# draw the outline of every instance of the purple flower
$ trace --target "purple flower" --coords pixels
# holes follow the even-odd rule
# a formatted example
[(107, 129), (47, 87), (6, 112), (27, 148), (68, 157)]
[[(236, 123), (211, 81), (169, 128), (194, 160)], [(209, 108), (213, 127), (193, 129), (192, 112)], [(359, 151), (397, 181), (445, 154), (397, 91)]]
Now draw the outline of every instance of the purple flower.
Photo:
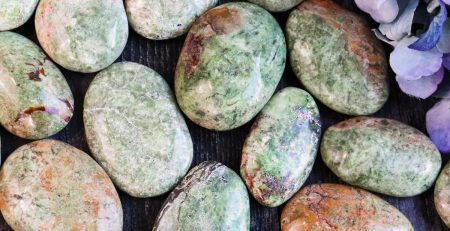
[(421, 78), (417, 80), (410, 80), (400, 77), (402, 76), (397, 76), (396, 79), (398, 83), (401, 90), (405, 93), (409, 95), (417, 97), (423, 99), (425, 99), (429, 97), (437, 90), (438, 86), (442, 81), (444, 76), (444, 68), (441, 67), (437, 72), (432, 75)]
[(355, 0), (355, 2), (360, 9), (367, 13), (371, 15), (372, 18), (376, 21), (380, 23), (389, 23), (393, 21), (397, 16), (399, 12), (399, 7), (397, 1), (398, 0)]
[(436, 146), (441, 152), (448, 153), (450, 152), (450, 99), (444, 99), (438, 103), (431, 109), (427, 112), (426, 119), (426, 124), (427, 130), (431, 139)]

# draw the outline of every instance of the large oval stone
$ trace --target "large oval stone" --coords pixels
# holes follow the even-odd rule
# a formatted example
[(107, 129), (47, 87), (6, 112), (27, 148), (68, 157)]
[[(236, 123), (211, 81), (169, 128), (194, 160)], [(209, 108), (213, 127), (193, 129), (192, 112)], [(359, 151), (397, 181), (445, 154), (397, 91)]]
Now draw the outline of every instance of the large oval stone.
[(226, 166), (216, 162), (204, 162), (193, 168), (183, 180), (173, 191), (166, 200), (161, 209), (153, 229), (155, 231), (202, 230), (206, 231), (225, 230), (231, 230), (242, 231), (250, 229), (250, 212), (248, 195), (245, 186), (237, 174)]
[(0, 0), (0, 31), (11, 30), (21, 26), (27, 22), (33, 14), (37, 4), (40, 0)]
[(41, 45), (48, 55), (57, 63), (67, 69), (74, 71), (87, 73), (94, 72), (104, 69), (115, 61), (121, 54), (127, 42), (128, 34), (128, 22), (124, 6), (122, 0), (84, 0), (80, 1), (64, 0), (41, 0), (38, 6), (35, 19), (35, 24), (37, 36)]
[(436, 209), (439, 215), (446, 225), (450, 228), (450, 162), (448, 162), (445, 166), (437, 179), (434, 190), (434, 201)]
[(260, 203), (266, 206), (274, 207), (283, 203), (293, 196), (303, 184), (309, 175), (316, 157), (321, 131), (321, 125), (319, 111), (313, 98), (305, 91), (292, 87), (288, 87), (275, 95), (264, 108), (256, 120), (244, 144), (241, 165), (241, 174), (254, 198)]
[(5, 162), (0, 173), (0, 209), (7, 223), (15, 230), (84, 230), (88, 231), (105, 230), (118, 231), (122, 230), (123, 213), (120, 200), (111, 180), (101, 167), (87, 154), (67, 144), (52, 140), (41, 140), (22, 146), (10, 155)]
[(350, 115), (367, 115), (378, 111), (387, 101), (389, 92), (387, 74), (387, 64), (384, 50), (381, 44), (375, 37), (366, 21), (361, 17), (343, 8), (329, 0), (307, 0), (291, 12), (287, 24), (287, 35), (291, 64), (296, 75), (309, 92), (330, 108), (338, 112)]
[(441, 158), (440, 154), (429, 138), (419, 131), (407, 125), (394, 120), (378, 118), (359, 117), (344, 121), (328, 128), (323, 137), (321, 145), (321, 153), (324, 162), (336, 175), (346, 182), (369, 190), (393, 196), (401, 197), (414, 196), (424, 192), (432, 186), (439, 172), (441, 165)]
[(0, 106), (0, 123), (10, 132), (20, 137), (28, 139), (40, 139), (48, 137), (55, 134), (64, 128), (72, 118), (74, 101), (71, 91), (64, 77), (58, 68), (52, 63), (38, 46), (26, 38), (18, 34), (11, 32), (0, 32)]
[(146, 38), (158, 40), (167, 39), (177, 37), (187, 32), (192, 24), (198, 16), (202, 14), (207, 10), (217, 4), (219, 0), (182, 0), (172, 1), (150, 0), (126, 0), (125, 2), (127, 10), (128, 18), (133, 29), (138, 33)]
[(282, 211), (281, 220), (281, 231), (287, 231), (310, 230), (384, 230), (413, 231), (414, 228), (406, 217), (392, 205), (378, 197), (364, 190), (339, 184), (316, 184), (305, 187), (290, 200)]
[(229, 130), (241, 126), (253, 118), (263, 107), (271, 97), (282, 75), (285, 65), (286, 52), (284, 35), (276, 20), (265, 10), (253, 4), (240, 2), (235, 2), (222, 5), (207, 12), (198, 19), (190, 30), (181, 53), (176, 70), (175, 87), (178, 103), (185, 114), (193, 121), (199, 125), (209, 129), (218, 130)]
[(84, 120), (87, 140), (93, 155), (104, 168), (118, 187), (129, 194), (136, 197), (148, 197), (160, 195), (172, 189), (187, 172), (190, 166), (193, 156), (193, 148), (191, 138), (182, 114), (177, 107), (173, 94), (164, 79), (157, 73), (148, 67), (134, 63), (125, 62), (115, 64), (98, 74), (90, 85), (85, 98), (84, 107)]
[(303, 1), (304, 0), (248, 0), (248, 1), (261, 6), (270, 11), (275, 12), (281, 12), (289, 10), (297, 5)]

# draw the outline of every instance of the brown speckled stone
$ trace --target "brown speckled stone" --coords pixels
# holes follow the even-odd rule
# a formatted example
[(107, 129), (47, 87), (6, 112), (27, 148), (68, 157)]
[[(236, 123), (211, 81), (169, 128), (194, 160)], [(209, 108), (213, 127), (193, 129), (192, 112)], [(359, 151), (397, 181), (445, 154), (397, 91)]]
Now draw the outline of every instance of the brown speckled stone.
[(316, 184), (305, 187), (292, 198), (283, 210), (281, 217), (281, 227), (282, 231), (303, 231), (344, 230), (367, 231), (382, 230), (413, 231), (414, 229), (408, 219), (399, 211), (387, 202), (376, 196), (364, 190), (337, 184)]

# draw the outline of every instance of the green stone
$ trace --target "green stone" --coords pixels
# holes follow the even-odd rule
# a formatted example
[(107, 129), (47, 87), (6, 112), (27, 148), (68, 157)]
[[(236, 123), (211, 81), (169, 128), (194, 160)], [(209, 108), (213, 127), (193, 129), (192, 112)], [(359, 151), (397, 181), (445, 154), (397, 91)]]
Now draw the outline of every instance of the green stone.
[(225, 4), (208, 11), (195, 22), (188, 35), (181, 53), (176, 70), (175, 89), (178, 102), (182, 110), (192, 121), (205, 128), (222, 131), (237, 128), (250, 120), (259, 112), (272, 96), (284, 70), (286, 55), (285, 39), (282, 31), (278, 24), (271, 14), (259, 7), (249, 3), (236, 2)]
[(69, 70), (86, 73), (96, 72), (101, 70), (112, 64), (121, 54), (125, 47), (128, 37), (128, 23), (124, 5), (122, 0), (83, 0), (82, 2), (70, 0), (41, 0), (36, 11), (35, 24), (37, 36), (41, 45), (48, 55), (57, 63)]
[(10, 132), (20, 137), (28, 139), (41, 139), (46, 138), (55, 134), (64, 128), (72, 118), (74, 101), (71, 91), (64, 77), (58, 68), (51, 62), (40, 48), (28, 39), (18, 34), (11, 32), (0, 32), (0, 106), (0, 124)]
[(414, 196), (422, 193), (432, 186), (439, 172), (441, 165), (441, 155), (430, 139), (418, 130), (400, 122), (394, 120), (379, 118), (358, 117), (339, 123), (328, 128), (323, 137), (321, 145), (322, 158), (326, 165), (339, 177), (347, 183), (373, 191), (392, 196), (403, 197)]
[(103, 169), (87, 154), (63, 142), (52, 140), (40, 140), (20, 147), (9, 156), (3, 165), (0, 174), (0, 209), (4, 218), (14, 231), (56, 231), (99, 230), (118, 231), (122, 230), (123, 218), (122, 206), (116, 190), (110, 179)]
[(231, 230), (242, 231), (250, 229), (250, 212), (248, 195), (245, 186), (237, 174), (226, 166), (216, 162), (204, 162), (193, 168), (183, 180), (173, 191), (166, 200), (161, 209), (155, 224), (153, 231), (191, 231), (195, 230), (210, 231)]
[(210, 8), (214, 7), (218, 2), (218, 0), (182, 0), (172, 1), (150, 0), (125, 0), (126, 8), (131, 27), (139, 34), (149, 39), (162, 40), (177, 37), (187, 32), (196, 18)]
[(287, 24), (287, 37), (291, 63), (295, 74), (309, 92), (324, 104), (337, 112), (350, 115), (368, 115), (376, 112), (384, 105), (388, 98), (389, 92), (387, 70), (387, 63), (384, 50), (380, 42), (376, 38), (364, 18), (343, 8), (329, 0), (307, 0), (291, 12)]
[(0, 31), (11, 30), (21, 26), (27, 22), (33, 14), (37, 4), (40, 0), (0, 0)]
[(321, 125), (319, 111), (313, 98), (306, 92), (296, 88), (288, 87), (275, 95), (264, 108), (256, 120), (245, 142), (242, 155), (241, 168), (241, 174), (254, 198), (263, 205), (273, 207), (278, 206), (285, 202), (295, 194), (303, 184), (311, 172), (317, 153), (321, 131)]
[(434, 199), (435, 207), (439, 215), (446, 225), (450, 228), (450, 162), (448, 162), (445, 166), (437, 179), (434, 190)]
[(390, 204), (379, 197), (361, 189), (338, 184), (314, 184), (305, 187), (292, 198), (286, 205), (281, 214), (281, 231), (322, 231), (327, 230), (344, 231), (414, 231), (414, 228), (410, 222), (400, 211)]
[(281, 12), (289, 10), (301, 3), (304, 0), (248, 0), (248, 1), (261, 6), (262, 7), (270, 11), (275, 12)]
[(114, 64), (97, 75), (91, 84), (85, 97), (84, 106), (84, 123), (88, 144), (93, 155), (99, 163), (108, 173), (116, 185), (125, 192), (136, 197), (150, 197), (159, 195), (171, 190), (188, 171), (193, 157), (193, 148), (191, 138), (187, 126), (181, 113), (177, 107), (175, 99), (169, 86), (160, 75), (148, 67), (136, 63), (125, 62)]

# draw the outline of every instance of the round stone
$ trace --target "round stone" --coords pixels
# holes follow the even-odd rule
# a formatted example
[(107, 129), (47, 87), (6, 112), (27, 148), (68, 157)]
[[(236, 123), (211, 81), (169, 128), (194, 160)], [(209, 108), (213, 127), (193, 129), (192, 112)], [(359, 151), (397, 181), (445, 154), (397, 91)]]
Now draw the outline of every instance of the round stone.
[(84, 108), (84, 121), (87, 140), (93, 155), (108, 173), (116, 185), (125, 192), (136, 197), (148, 197), (160, 195), (172, 189), (188, 171), (193, 157), (193, 146), (187, 126), (181, 113), (177, 107), (175, 99), (169, 87), (165, 81), (158, 73), (147, 67), (136, 63), (125, 62), (115, 64), (98, 74), (91, 84), (85, 97)]
[(104, 69), (115, 61), (121, 54), (127, 42), (128, 34), (128, 24), (126, 14), (122, 0), (84, 0), (80, 1), (64, 0), (41, 0), (38, 6), (35, 19), (35, 24), (37, 36), (41, 45), (48, 55), (57, 63), (69, 70), (86, 73), (95, 72)]
[(275, 19), (265, 10), (253, 4), (241, 2), (235, 2), (222, 5), (208, 11), (195, 22), (188, 35), (181, 53), (176, 70), (175, 87), (178, 102), (182, 110), (192, 121), (205, 128), (222, 131), (237, 128), (252, 119), (263, 107), (271, 97), (284, 71), (286, 55), (285, 39), (282, 31)]
[(304, 0), (248, 0), (248, 1), (261, 6), (270, 11), (275, 12), (281, 12), (289, 10), (301, 3)]
[(380, 109), (388, 99), (389, 91), (387, 71), (387, 63), (384, 50), (380, 42), (374, 35), (365, 19), (356, 14), (349, 11), (336, 4), (331, 0), (309, 0), (304, 2), (292, 11), (287, 22), (287, 36), (291, 65), (296, 75), (308, 91), (325, 105), (338, 112), (350, 115), (366, 115), (374, 113)]
[(0, 31), (11, 30), (21, 26), (27, 22), (33, 14), (37, 4), (40, 0), (0, 0)]
[(450, 228), (450, 162), (448, 162), (443, 169), (438, 178), (435, 185), (434, 194), (434, 201), (436, 209), (439, 215), (446, 225)]
[(123, 213), (120, 200), (112, 182), (102, 168), (87, 154), (67, 144), (52, 140), (41, 140), (22, 146), (10, 155), (5, 162), (0, 173), (0, 209), (7, 223), (15, 230), (53, 230), (57, 231), (72, 230), (105, 230), (118, 231), (122, 230)]
[(433, 184), (439, 172), (442, 162), (440, 153), (428, 137), (416, 129), (395, 120), (380, 118), (357, 117), (329, 127), (324, 134), (321, 145), (321, 152), (324, 163), (339, 177), (347, 183), (387, 195), (399, 197), (406, 197), (418, 195), (429, 189)]
[(64, 128), (69, 122), (72, 117), (74, 101), (71, 91), (64, 77), (58, 68), (51, 62), (40, 48), (28, 39), (18, 34), (11, 32), (0, 32), (0, 106), (0, 123), (10, 132), (20, 137), (28, 139), (41, 139), (46, 138), (55, 134)]
[(343, 185), (335, 184), (317, 184), (306, 186), (291, 199), (283, 210), (281, 217), (281, 230), (286, 231), (309, 230), (391, 230), (414, 231), (412, 224), (401, 212), (384, 200), (364, 190)]
[(292, 87), (288, 87), (275, 95), (263, 109), (257, 118), (245, 142), (242, 154), (241, 169), (241, 175), (254, 198), (263, 205), (273, 207), (279, 206), (293, 196), (301, 187), (311, 172), (317, 153), (321, 131), (321, 125), (319, 111), (313, 98), (305, 91)]
[(132, 28), (141, 35), (149, 39), (159, 40), (177, 37), (187, 32), (196, 18), (210, 8), (214, 7), (218, 2), (218, 0), (182, 0), (172, 1), (150, 0), (126, 0), (125, 3), (129, 21)]
[(177, 187), (173, 191), (166, 200), (161, 209), (155, 224), (153, 231), (198, 230), (237, 230), (241, 231), (250, 230), (250, 208), (248, 195), (245, 186), (238, 175), (234, 171), (219, 163), (215, 162), (203, 162), (191, 170)]

